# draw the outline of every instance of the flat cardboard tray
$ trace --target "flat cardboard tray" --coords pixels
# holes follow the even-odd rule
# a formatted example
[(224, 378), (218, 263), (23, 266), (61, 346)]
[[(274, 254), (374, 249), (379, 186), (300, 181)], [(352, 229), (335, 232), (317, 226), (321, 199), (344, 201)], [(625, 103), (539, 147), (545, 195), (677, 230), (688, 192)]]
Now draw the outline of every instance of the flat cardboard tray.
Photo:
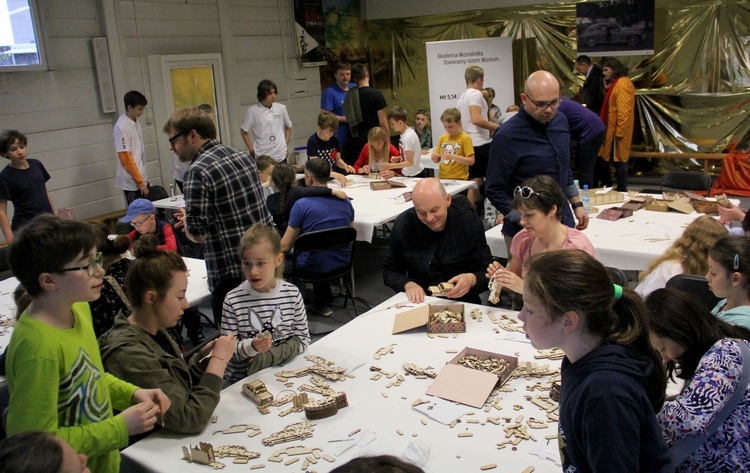
[(406, 188), (407, 186), (403, 182), (391, 180), (383, 180), (379, 181), (371, 182), (370, 185), (371, 189), (375, 191), (380, 190), (384, 190), (394, 188)]
[[(462, 333), (466, 332), (466, 325), (464, 308), (464, 304), (428, 304), (430, 305), (415, 308), (396, 314), (393, 327), (392, 334), (400, 333), (420, 327), (427, 326), (427, 333)], [(449, 310), (461, 314), (463, 320), (459, 323), (439, 323), (431, 321), (433, 314), (442, 310)]]
[[(518, 366), (518, 357), (500, 354), (467, 347), (465, 348), (444, 366), (428, 389), (426, 394), (478, 408), (483, 406), (493, 389), (502, 385), (507, 381)], [(472, 355), (505, 359), (509, 362), (509, 366), (499, 375), (469, 368), (458, 364), (459, 360), (466, 355)]]

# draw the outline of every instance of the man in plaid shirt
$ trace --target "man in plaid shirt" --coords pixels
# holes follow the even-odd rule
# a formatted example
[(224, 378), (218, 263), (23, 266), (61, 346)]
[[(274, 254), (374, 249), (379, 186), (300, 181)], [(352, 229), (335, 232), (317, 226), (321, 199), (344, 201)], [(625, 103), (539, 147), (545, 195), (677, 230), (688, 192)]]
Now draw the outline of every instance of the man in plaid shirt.
[(194, 107), (187, 107), (175, 111), (162, 130), (169, 135), (170, 149), (176, 153), (182, 161), (193, 161), (185, 174), (184, 186), (185, 208), (176, 215), (187, 236), (192, 241), (202, 243), (208, 272), (208, 284), (212, 294), (212, 304), (215, 322), (219, 326), (224, 296), (243, 281), (243, 275), (237, 251), (241, 237), (245, 230), (256, 223), (273, 224), (271, 216), (262, 197), (262, 190), (255, 162), (247, 153), (221, 144), (216, 139), (216, 128), (208, 116)]

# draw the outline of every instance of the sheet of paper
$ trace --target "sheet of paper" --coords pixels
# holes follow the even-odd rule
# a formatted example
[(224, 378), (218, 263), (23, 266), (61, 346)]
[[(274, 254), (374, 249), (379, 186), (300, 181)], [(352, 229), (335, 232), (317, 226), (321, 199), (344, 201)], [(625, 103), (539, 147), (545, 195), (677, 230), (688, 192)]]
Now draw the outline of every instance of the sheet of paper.
[(428, 403), (417, 405), (414, 409), (443, 424), (447, 425), (466, 414), (466, 408), (458, 404), (435, 397)]
[(605, 194), (610, 192), (613, 188), (614, 187), (605, 187), (600, 190), (596, 191), (597, 196), (598, 195), (601, 194)]

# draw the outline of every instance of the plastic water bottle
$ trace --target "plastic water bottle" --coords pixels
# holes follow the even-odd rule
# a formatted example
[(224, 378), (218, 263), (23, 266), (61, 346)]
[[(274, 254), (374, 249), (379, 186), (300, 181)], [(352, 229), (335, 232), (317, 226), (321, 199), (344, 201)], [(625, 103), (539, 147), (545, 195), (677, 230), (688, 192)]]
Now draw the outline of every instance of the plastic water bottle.
[(589, 190), (588, 185), (584, 185), (583, 190), (581, 193), (581, 200), (583, 204), (583, 207), (587, 214), (590, 210), (590, 205)]
[(575, 179), (577, 180), (574, 180), (574, 184), (576, 188), (578, 190), (579, 196), (581, 193), (581, 189), (579, 184), (579, 180)]

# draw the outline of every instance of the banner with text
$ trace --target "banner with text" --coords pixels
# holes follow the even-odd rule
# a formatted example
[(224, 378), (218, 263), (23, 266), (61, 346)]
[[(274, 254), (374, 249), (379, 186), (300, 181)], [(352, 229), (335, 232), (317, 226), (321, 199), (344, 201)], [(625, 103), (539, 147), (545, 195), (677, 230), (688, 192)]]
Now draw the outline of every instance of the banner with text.
[[(504, 112), (507, 107), (515, 103), (513, 94), (514, 89), (512, 55), (512, 38), (482, 38), (475, 39), (432, 42), (426, 42), (426, 50), (432, 127), (433, 147), (445, 132), (440, 120), (440, 115), (448, 108), (456, 107), (458, 99), (467, 90), (464, 75), (466, 68), (472, 65), (479, 65), (484, 71), (484, 87), (490, 87), (495, 90), (496, 96), (493, 102)], [(462, 117), (463, 122), (469, 117)]]

